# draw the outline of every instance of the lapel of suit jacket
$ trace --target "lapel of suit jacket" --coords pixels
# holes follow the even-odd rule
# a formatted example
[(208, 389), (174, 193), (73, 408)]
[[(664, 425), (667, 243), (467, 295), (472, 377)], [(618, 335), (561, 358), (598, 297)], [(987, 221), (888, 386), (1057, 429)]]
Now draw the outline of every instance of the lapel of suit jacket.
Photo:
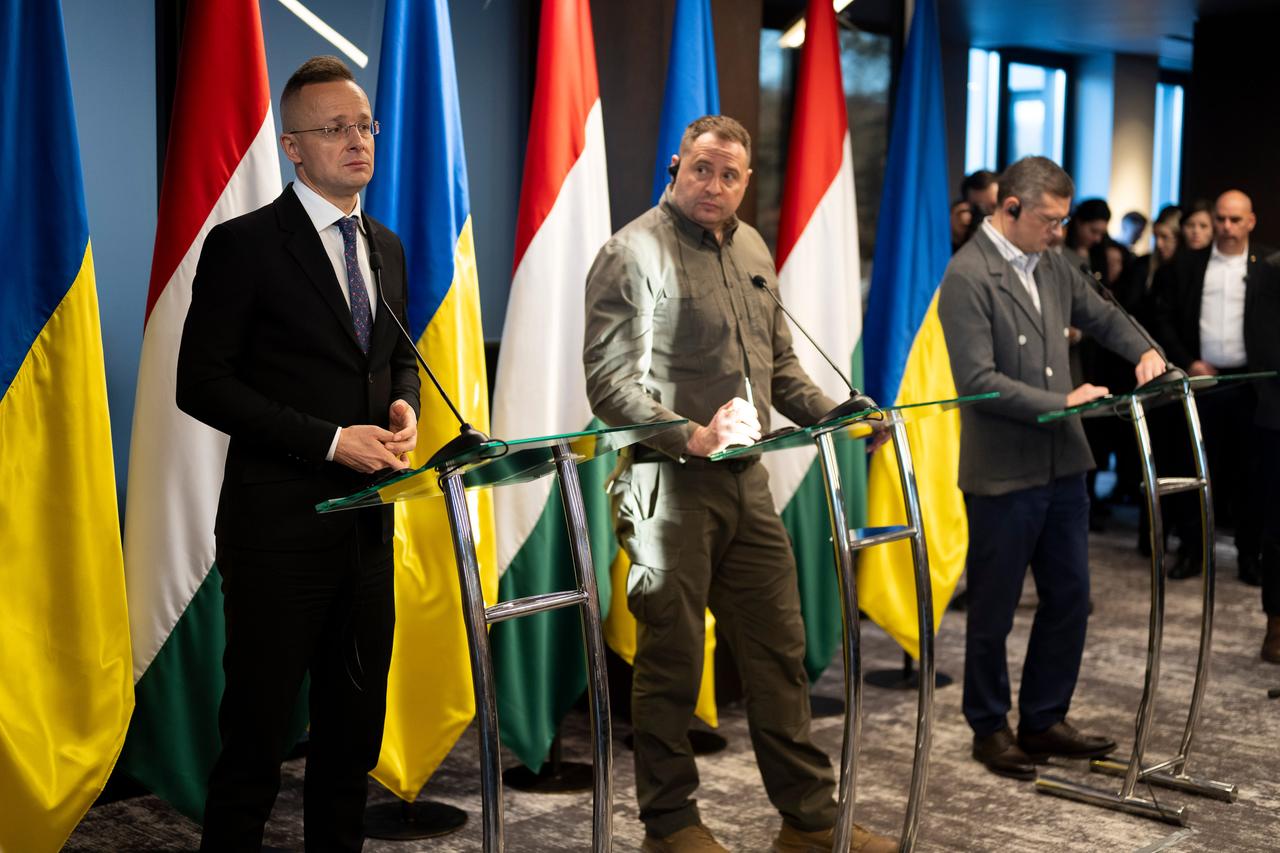
[(324, 302), (329, 306), (339, 324), (345, 331), (352, 344), (359, 350), (359, 342), (356, 336), (351, 312), (318, 233), (290, 184), (276, 201), (275, 206), (280, 227), (289, 235), (285, 241), (286, 248), (306, 274), (308, 279)]
[[(1013, 268), (986, 234), (980, 230), (974, 238), (987, 261), (989, 273), (995, 278), (998, 288), (1008, 293), (1043, 338), (1045, 334), (1042, 314), (1036, 308), (1030, 295)], [(1045, 303), (1042, 297), (1041, 304)]]

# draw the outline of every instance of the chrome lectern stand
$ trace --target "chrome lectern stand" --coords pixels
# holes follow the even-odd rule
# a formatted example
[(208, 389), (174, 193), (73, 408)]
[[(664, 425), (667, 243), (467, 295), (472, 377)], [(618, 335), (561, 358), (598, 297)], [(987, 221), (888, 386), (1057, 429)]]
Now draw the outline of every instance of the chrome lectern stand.
[[(1211, 389), (1229, 387), (1238, 382), (1271, 377), (1274, 372), (1217, 377), (1198, 377), (1151, 383), (1130, 394), (1106, 397), (1083, 405), (1040, 415), (1039, 422), (1048, 423), (1072, 416), (1095, 417), (1116, 416), (1128, 418), (1133, 425), (1142, 465), (1144, 489), (1150, 521), (1151, 561), (1151, 600), (1146, 668), (1142, 696), (1136, 713), (1134, 743), (1129, 760), (1097, 759), (1090, 762), (1092, 771), (1123, 777), (1119, 792), (1114, 794), (1052, 776), (1039, 776), (1035, 786), (1044, 792), (1185, 827), (1189, 814), (1184, 806), (1172, 808), (1136, 794), (1139, 781), (1232, 803), (1238, 798), (1236, 785), (1193, 776), (1186, 773), (1204, 696), (1208, 684), (1215, 595), (1214, 519), (1211, 484), (1196, 398)], [(1165, 597), (1164, 536), (1160, 497), (1184, 491), (1196, 491), (1200, 497), (1202, 537), (1202, 605), (1199, 648), (1193, 689), (1178, 753), (1174, 757), (1150, 764), (1143, 764), (1150, 738), (1160, 674)], [(1156, 471), (1146, 413), (1148, 408), (1171, 402), (1181, 403), (1193, 452), (1195, 477), (1160, 477)]]
[[(927, 784), (935, 675), (932, 587), (912, 453), (905, 424), (965, 405), (998, 397), (993, 393), (950, 400), (864, 410), (825, 424), (784, 433), (744, 448), (737, 448), (712, 456), (713, 461), (744, 458), (764, 453), (816, 444), (825, 486), (842, 612), (845, 701), (846, 710), (841, 753), (838, 810), (832, 849), (847, 850), (852, 839), (857, 769), (861, 733), (862, 670), (854, 553), (862, 549), (906, 539), (911, 541), (920, 643), (920, 670), (913, 769), (899, 850), (912, 851), (917, 837), (923, 799)], [(907, 525), (854, 531), (848, 525), (835, 443), (866, 438), (881, 430), (887, 430), (895, 450), (907, 517)]]
[[(507, 441), (491, 440), (435, 462), (434, 467), (408, 470), (385, 482), (352, 495), (318, 505), (318, 512), (330, 512), (433, 497), (444, 497), (460, 581), (463, 614), (468, 641), (480, 739), (484, 850), (494, 853), (505, 850), (503, 798), (496, 691), (488, 629), (490, 625), (518, 617), (564, 607), (581, 607), (583, 637), (586, 653), (593, 754), (593, 852), (608, 853), (612, 843), (612, 750), (607, 680), (596, 585), (577, 464), (644, 440), (686, 422), (679, 420), (654, 424), (602, 429)], [(568, 532), (577, 588), (484, 605), (473, 531), (465, 490), (498, 487), (533, 481), (554, 472), (558, 479)]]

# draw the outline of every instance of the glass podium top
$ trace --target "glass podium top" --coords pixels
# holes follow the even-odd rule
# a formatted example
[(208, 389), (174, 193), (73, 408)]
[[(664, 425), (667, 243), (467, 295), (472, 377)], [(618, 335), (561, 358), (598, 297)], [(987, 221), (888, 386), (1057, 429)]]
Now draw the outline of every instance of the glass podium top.
[(914, 422), (954, 409), (997, 398), (998, 391), (943, 400), (886, 407), (874, 407), (855, 412), (832, 421), (803, 428), (785, 428), (768, 435), (752, 445), (728, 448), (708, 458), (713, 461), (750, 458), (764, 453), (813, 445), (815, 437), (823, 433), (834, 433), (838, 439), (858, 440), (867, 438), (886, 424), (888, 413), (897, 412), (904, 422)]
[(1135, 397), (1140, 399), (1146, 408), (1162, 405), (1180, 397), (1184, 386), (1198, 396), (1208, 392), (1232, 387), (1250, 381), (1272, 378), (1278, 376), (1274, 370), (1217, 376), (1200, 376), (1154, 381), (1147, 383), (1130, 393), (1105, 396), (1084, 404), (1044, 413), (1037, 417), (1038, 423), (1048, 423), (1075, 416), (1090, 417), (1124, 416), (1128, 414), (1130, 401)]
[(436, 461), (436, 465), (402, 470), (382, 481), (349, 496), (328, 500), (316, 506), (320, 514), (444, 495), (439, 480), (446, 474), (460, 474), (464, 488), (469, 490), (509, 485), (536, 480), (555, 470), (554, 448), (564, 445), (579, 464), (642, 441), (686, 423), (685, 418), (648, 424), (605, 427), (555, 435), (506, 440), (493, 439)]

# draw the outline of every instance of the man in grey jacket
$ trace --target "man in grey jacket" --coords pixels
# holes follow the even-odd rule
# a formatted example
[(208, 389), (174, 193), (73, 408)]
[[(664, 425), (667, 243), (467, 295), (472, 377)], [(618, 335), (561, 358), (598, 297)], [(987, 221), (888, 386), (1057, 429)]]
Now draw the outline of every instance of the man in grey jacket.
[[(1068, 359), (1068, 333), (1074, 325), (1136, 365), (1139, 385), (1162, 374), (1165, 360), (1113, 305), (1103, 300), (1072, 262), (1046, 249), (1063, 224), (1075, 189), (1069, 176), (1048, 158), (1028, 157), (1010, 166), (1000, 178), (998, 208), (949, 263), (941, 285), (938, 308), (958, 393), (964, 395), (997, 391), (999, 399), (963, 410), (959, 484), (965, 495), (969, 526), (967, 630), (963, 711), (975, 734), (973, 756), (997, 774), (1026, 779), (1035, 778), (1034, 760), (1050, 756), (1081, 758), (1104, 755), (1116, 746), (1111, 739), (1079, 733), (1066, 719), (1083, 652), (1089, 605), (1087, 547), (1089, 502), (1083, 476), (1094, 464), (1079, 418), (1039, 425), (1037, 415), (1105, 397), (1108, 389), (1087, 384), (1072, 389)], [(1019, 725), (1016, 739), (1006, 722), (1011, 703), (1005, 646), (1029, 564), (1040, 600), (1030, 636), (1019, 695)]]

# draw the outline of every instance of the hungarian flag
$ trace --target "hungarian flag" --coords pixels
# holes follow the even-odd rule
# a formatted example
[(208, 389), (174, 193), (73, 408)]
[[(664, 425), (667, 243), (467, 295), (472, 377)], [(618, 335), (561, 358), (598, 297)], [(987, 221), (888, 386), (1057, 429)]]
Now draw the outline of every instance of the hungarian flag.
[(203, 809), (207, 778), (220, 748), (217, 713), (223, 687), (222, 655), (225, 643), (220, 576), (214, 565), (214, 524), (228, 437), (180, 412), (175, 405), (176, 361), (196, 267), (206, 235), (216, 224), (266, 205), (282, 191), (258, 0), (193, 0), (188, 7), (162, 185), (134, 412), (124, 544), (136, 709), (122, 761), (125, 771), (188, 815), (198, 819)]
[(102, 789), (120, 752), (134, 702), (102, 338), (61, 5), (47, 0), (9, 2), (0, 18), (0, 128), (0, 153), (6, 166), (0, 173), (0, 233), (4, 234), (4, 261), (0, 282), (0, 851), (35, 853), (59, 850)]
[[(542, 5), (534, 94), (517, 222), (514, 269), (497, 371), (493, 436), (508, 439), (582, 430), (592, 422), (582, 366), (585, 279), (591, 263), (611, 232), (604, 140), (589, 0), (545, 0)], [(502, 741), (531, 769), (540, 769), (561, 719), (586, 686), (586, 672), (578, 611), (564, 608), (498, 624), (492, 631)], [(545, 477), (532, 483), (498, 488), (494, 493), (501, 600), (575, 587), (564, 515), (554, 478)], [(608, 569), (615, 547), (604, 486), (608, 460), (595, 460), (579, 468), (588, 509), (592, 551), (603, 610), (610, 596)]]
[[(856, 206), (850, 135), (842, 80), (836, 20), (830, 0), (809, 0), (806, 16), (806, 37), (802, 50), (778, 234), (777, 261), (780, 292), (790, 311), (834, 359), (851, 373), (854, 386), (861, 386), (861, 291)], [(824, 488), (815, 448), (764, 455), (775, 501), (793, 542), (806, 632), (806, 670), (814, 680), (824, 671), (840, 642), (840, 608)], [(848, 398), (848, 386), (803, 336), (793, 330), (795, 353), (807, 373), (833, 400)], [(857, 444), (837, 447), (847, 507), (855, 517), (861, 517), (866, 469)], [(775, 411), (774, 428), (791, 422)]]

